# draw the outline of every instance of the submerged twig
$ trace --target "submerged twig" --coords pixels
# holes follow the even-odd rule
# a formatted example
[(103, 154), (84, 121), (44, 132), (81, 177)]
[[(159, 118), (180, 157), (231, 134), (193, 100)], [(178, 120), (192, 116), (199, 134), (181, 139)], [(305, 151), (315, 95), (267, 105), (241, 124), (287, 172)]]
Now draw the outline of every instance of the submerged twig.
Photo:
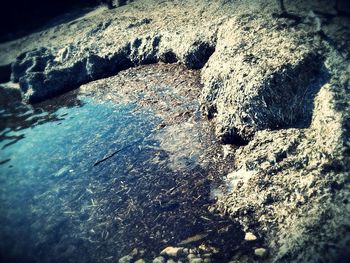
[(128, 148), (133, 146), (141, 141), (143, 139), (138, 139), (140, 140), (137, 140), (130, 144), (125, 146), (120, 149), (119, 149), (108, 156), (96, 162), (93, 166), (96, 166), (105, 161), (111, 158), (118, 153)]

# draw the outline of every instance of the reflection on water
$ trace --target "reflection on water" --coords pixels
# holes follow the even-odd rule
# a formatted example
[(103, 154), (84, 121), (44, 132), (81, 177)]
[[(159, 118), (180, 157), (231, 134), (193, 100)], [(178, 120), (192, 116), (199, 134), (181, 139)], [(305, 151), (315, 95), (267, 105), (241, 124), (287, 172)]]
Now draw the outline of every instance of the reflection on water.
[[(2, 261), (13, 262), (116, 262), (118, 258), (128, 253), (134, 248), (145, 251), (144, 258), (150, 259), (166, 246), (184, 244), (188, 238), (197, 235), (206, 238), (207, 244), (221, 249), (222, 255), (238, 243), (232, 239), (233, 232), (237, 237), (241, 233), (229, 220), (221, 218), (208, 212), (210, 185), (219, 172), (212, 162), (217, 153), (217, 146), (206, 122), (193, 118), (184, 123), (165, 126), (163, 118), (150, 107), (141, 107), (133, 101), (120, 103), (110, 100), (95, 99), (92, 94), (79, 94), (75, 91), (33, 108), (22, 104), (1, 112), (0, 167), (0, 254)], [(186, 106), (197, 110), (198, 105), (193, 102)]]

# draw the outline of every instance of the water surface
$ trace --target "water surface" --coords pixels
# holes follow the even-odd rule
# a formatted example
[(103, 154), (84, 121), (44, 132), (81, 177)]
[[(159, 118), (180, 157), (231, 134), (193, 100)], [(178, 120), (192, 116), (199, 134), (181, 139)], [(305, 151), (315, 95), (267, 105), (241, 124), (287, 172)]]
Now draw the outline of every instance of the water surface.
[[(220, 249), (223, 255), (237, 244), (232, 235), (240, 236), (239, 228), (229, 220), (209, 212), (211, 186), (223, 171), (218, 163), (219, 149), (210, 125), (200, 114), (198, 101), (194, 99), (201, 86), (177, 80), (186, 90), (193, 89), (192, 96), (182, 96), (180, 87), (164, 80), (166, 74), (173, 71), (167, 68), (154, 77), (149, 72), (155, 71), (146, 67), (129, 72), (124, 78), (132, 77), (137, 79), (138, 89), (130, 83), (130, 92), (138, 92), (130, 98), (130, 94), (117, 94), (121, 90), (118, 77), (92, 84), (55, 99), (33, 107), (21, 103), (3, 108), (0, 114), (2, 124), (0, 147), (0, 240), (1, 258), (9, 262), (113, 262), (133, 249), (144, 250), (144, 259), (152, 259), (163, 248), (170, 245), (174, 246), (195, 235), (202, 235), (206, 244)], [(146, 89), (139, 85), (141, 76), (143, 81), (149, 83)]]

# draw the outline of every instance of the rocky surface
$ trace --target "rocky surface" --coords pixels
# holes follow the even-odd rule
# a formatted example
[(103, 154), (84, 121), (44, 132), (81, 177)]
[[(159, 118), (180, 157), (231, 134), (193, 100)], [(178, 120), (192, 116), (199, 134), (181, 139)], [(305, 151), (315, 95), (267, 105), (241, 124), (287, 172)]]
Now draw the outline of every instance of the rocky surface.
[[(202, 93), (200, 100), (207, 115), (215, 123), (217, 136), (223, 143), (234, 144), (223, 149), (234, 160), (221, 188), (216, 193), (217, 202), (213, 209), (237, 219), (264, 242), (264, 247), (259, 246), (248, 253), (237, 254), (233, 260), (240, 261), (244, 259), (287, 262), (318, 262), (343, 261), (349, 254), (349, 219), (350, 214), (349, 197), (349, 103), (349, 70), (350, 23), (346, 7), (342, 13), (334, 1), (285, 1), (284, 11), (275, 1), (154, 1), (135, 1), (128, 5), (111, 10), (101, 7), (73, 21), (68, 21), (18, 40), (0, 45), (0, 78), (6, 82), (9, 78), (9, 65), (11, 64), (11, 81), (19, 83), (25, 101), (37, 102), (75, 88), (90, 81), (117, 74), (121, 70), (140, 65), (161, 62), (182, 64), (191, 69), (201, 69)], [(159, 258), (154, 262), (164, 262)]]

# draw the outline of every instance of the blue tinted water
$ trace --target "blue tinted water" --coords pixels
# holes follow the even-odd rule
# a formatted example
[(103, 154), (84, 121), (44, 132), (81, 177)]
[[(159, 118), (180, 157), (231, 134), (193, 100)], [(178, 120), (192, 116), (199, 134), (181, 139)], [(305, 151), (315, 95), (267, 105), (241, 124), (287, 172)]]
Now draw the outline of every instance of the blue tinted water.
[[(209, 212), (211, 183), (224, 172), (217, 167), (218, 146), (207, 123), (198, 117), (199, 104), (192, 97), (180, 96), (170, 88), (159, 90), (164, 99), (163, 93), (169, 93), (180, 102), (175, 108), (171, 106), (174, 100), (157, 99), (165, 104), (164, 110), (156, 112), (155, 107), (130, 101), (121, 103), (118, 99), (101, 99), (95, 90), (89, 93), (72, 92), (45, 104), (33, 107), (19, 103), (0, 110), (0, 262), (114, 262), (134, 249), (144, 250), (143, 258), (150, 261), (166, 246), (175, 246), (193, 236), (206, 236), (205, 244), (219, 249), (221, 254), (229, 255), (240, 240), (238, 226), (232, 225), (232, 221)], [(171, 115), (176, 117), (183, 111), (194, 112), (194, 116), (171, 124)], [(217, 262), (223, 262), (221, 257)]]
[[(121, 164), (117, 155), (96, 166), (94, 164), (117, 150), (121, 150), (120, 155), (133, 157), (139, 151), (140, 145), (154, 142), (146, 142), (150, 135), (152, 128), (160, 122), (160, 118), (156, 117), (150, 110), (135, 111), (135, 104), (116, 105), (110, 102), (101, 103), (87, 97), (80, 97), (83, 106), (59, 108), (55, 114), (59, 120), (16, 131), (7, 132), (6, 136), (24, 136), (24, 138), (13, 144), (6, 146), (11, 140), (7, 139), (0, 141), (1, 155), (1, 160), (9, 160), (0, 166), (0, 217), (1, 229), (0, 233), (2, 254), (11, 255), (16, 259), (35, 260), (43, 261), (48, 260), (44, 251), (37, 251), (40, 246), (49, 247), (51, 243), (60, 243), (66, 234), (67, 238), (76, 238), (82, 240), (89, 239), (92, 235), (86, 236), (87, 232), (95, 232), (89, 224), (81, 225), (93, 217), (96, 211), (90, 211), (101, 207), (101, 202), (114, 202), (108, 199), (110, 194), (103, 195), (103, 191), (110, 191), (118, 175), (124, 172), (128, 162)], [(59, 252), (64, 256), (66, 249), (76, 250), (80, 247), (76, 245), (69, 247), (72, 240), (61, 246), (63, 251)], [(99, 219), (104, 222), (108, 220), (104, 212), (102, 207)], [(56, 255), (56, 261), (62, 259)]]

